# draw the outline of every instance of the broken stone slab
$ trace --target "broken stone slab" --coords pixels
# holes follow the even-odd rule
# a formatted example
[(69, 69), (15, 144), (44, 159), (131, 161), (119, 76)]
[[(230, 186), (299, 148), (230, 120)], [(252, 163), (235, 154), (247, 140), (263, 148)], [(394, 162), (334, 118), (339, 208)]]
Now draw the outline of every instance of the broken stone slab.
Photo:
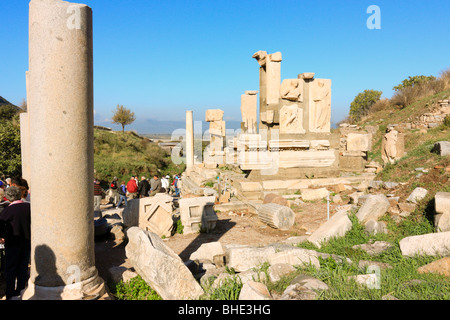
[(446, 213), (444, 214), (436, 214), (434, 217), (434, 223), (436, 231), (437, 232), (443, 232), (450, 231), (450, 213)]
[(428, 192), (427, 190), (421, 187), (416, 187), (407, 199), (408, 202), (414, 203), (416, 204), (425, 198)]
[(301, 189), (302, 200), (307, 201), (312, 201), (319, 200), (325, 198), (329, 195), (329, 191), (325, 188), (321, 188), (317, 189)]
[(439, 154), (442, 156), (446, 156), (450, 155), (450, 142), (448, 141), (438, 141), (440, 142), (436, 142), (432, 150), (432, 152), (434, 152)]
[(368, 220), (365, 225), (365, 231), (369, 234), (374, 234), (372, 235), (383, 233), (385, 234), (388, 233), (387, 226), (386, 222), (382, 221), (378, 221), (373, 219), (369, 220)]
[(263, 247), (258, 247), (238, 245), (239, 246), (225, 246), (225, 252), (227, 265), (229, 268), (233, 268), (236, 272), (242, 272), (261, 265), (268, 261), (268, 257), (275, 252), (275, 247), (271, 246)]
[(356, 245), (351, 248), (355, 250), (360, 249), (364, 251), (368, 254), (372, 256), (380, 254), (385, 251), (393, 247), (394, 246), (390, 243), (385, 241), (376, 241), (373, 243), (371, 243)]
[(126, 256), (136, 271), (149, 285), (153, 289), (165, 300), (187, 300), (198, 299), (204, 292), (200, 285), (178, 255), (173, 252), (168, 246), (166, 246), (160, 237), (154, 233), (146, 231), (138, 227), (132, 227), (127, 230), (128, 243), (125, 248)]
[(109, 280), (115, 284), (116, 284), (122, 281), (123, 283), (127, 283), (128, 282), (132, 279), (138, 276), (138, 274), (123, 266), (116, 266), (108, 269), (109, 276)]
[(356, 215), (359, 221), (363, 223), (367, 222), (367, 221), (372, 219), (377, 220), (386, 213), (389, 208), (390, 204), (388, 198), (383, 194), (376, 194), (374, 195), (369, 195), (361, 207)]
[(320, 249), (322, 243), (331, 239), (331, 238), (344, 236), (352, 227), (352, 223), (348, 216), (347, 211), (339, 211), (332, 216), (329, 221), (320, 226), (307, 240), (312, 243)]
[(279, 281), (282, 277), (295, 271), (297, 270), (292, 266), (292, 265), (284, 263), (278, 263), (280, 264), (275, 264), (270, 266), (268, 269), (268, 275), (271, 282), (275, 282)]
[(327, 290), (330, 288), (327, 284), (320, 280), (311, 276), (302, 274), (293, 279), (290, 284), (292, 285), (294, 284), (298, 284), (309, 290)]
[(320, 268), (320, 263), (318, 259), (318, 255), (317, 251), (300, 248), (294, 248), (294, 247), (279, 252), (275, 252), (267, 256), (267, 260), (270, 265), (281, 264), (279, 263), (288, 264), (292, 266), (305, 265), (313, 265), (318, 271)]
[(216, 256), (220, 256), (225, 254), (225, 252), (221, 243), (219, 242), (212, 242), (208, 243), (205, 243), (200, 246), (197, 250), (190, 255), (189, 260), (208, 260), (212, 262), (214, 261), (214, 257)]
[(245, 284), (244, 284), (242, 288), (239, 297), (240, 302), (241, 301), (254, 300), (273, 300), (273, 299), (269, 291), (266, 286), (262, 283), (253, 281), (249, 281)]
[(432, 233), (421, 235), (407, 237), (403, 239), (399, 242), (400, 248), (402, 255), (411, 257), (416, 255), (441, 256), (446, 256), (450, 254), (450, 231), (445, 232)]
[(313, 290), (308, 289), (304, 287), (300, 284), (299, 283), (295, 283), (295, 284), (290, 285), (286, 288), (281, 297), (280, 300), (313, 300), (317, 299), (317, 293)]

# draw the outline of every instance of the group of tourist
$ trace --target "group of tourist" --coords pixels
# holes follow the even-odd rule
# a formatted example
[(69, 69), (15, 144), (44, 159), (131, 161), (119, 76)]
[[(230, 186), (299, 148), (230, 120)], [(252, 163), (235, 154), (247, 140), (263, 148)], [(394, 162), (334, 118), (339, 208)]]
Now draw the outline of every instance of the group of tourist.
[(7, 178), (0, 181), (0, 237), (1, 259), (1, 269), (4, 274), (4, 278), (6, 283), (6, 299), (9, 300), (15, 296), (19, 296), (21, 291), (24, 289), (28, 280), (28, 269), (30, 260), (31, 248), (31, 219), (29, 186), (26, 180), (22, 178)]
[[(134, 199), (148, 197), (152, 197), (159, 193), (173, 194), (176, 198), (181, 195), (181, 174), (178, 174), (173, 177), (172, 183), (169, 174), (160, 178), (158, 175), (154, 175), (152, 179), (148, 179), (144, 176), (142, 176), (140, 182), (137, 175), (131, 177), (128, 182), (121, 180), (120, 185), (117, 177), (113, 178), (109, 185), (109, 197), (116, 208), (119, 209), (122, 205), (127, 206), (128, 204), (128, 199)], [(100, 182), (96, 179), (94, 182), (94, 196), (96, 205), (95, 207), (99, 206), (101, 192)]]

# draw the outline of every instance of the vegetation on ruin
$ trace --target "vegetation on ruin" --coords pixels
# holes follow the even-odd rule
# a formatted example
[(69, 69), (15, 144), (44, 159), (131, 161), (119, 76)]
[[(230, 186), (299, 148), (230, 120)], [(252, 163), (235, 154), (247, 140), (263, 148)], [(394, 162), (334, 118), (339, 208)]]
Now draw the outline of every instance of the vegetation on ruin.
[(21, 176), (21, 152), (20, 129), (19, 113), (21, 109), (11, 104), (0, 96), (0, 172), (0, 179), (3, 175), (4, 177)]
[(107, 182), (112, 180), (115, 175), (120, 180), (128, 181), (131, 175), (144, 176), (148, 178), (155, 174), (162, 175), (171, 175), (182, 172), (186, 169), (184, 164), (177, 165), (172, 162), (170, 153), (161, 148), (155, 143), (132, 132), (116, 132), (94, 129), (94, 165), (96, 178)]

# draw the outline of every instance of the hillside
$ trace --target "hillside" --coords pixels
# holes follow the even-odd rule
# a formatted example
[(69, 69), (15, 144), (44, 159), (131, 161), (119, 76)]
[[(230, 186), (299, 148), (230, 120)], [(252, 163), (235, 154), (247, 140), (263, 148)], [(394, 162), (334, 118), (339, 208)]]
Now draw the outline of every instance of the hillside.
[(444, 122), (427, 124), (426, 117), (441, 112), (448, 112), (448, 107), (441, 108), (442, 100), (450, 99), (450, 88), (445, 90), (422, 97), (404, 107), (395, 105), (393, 99), (383, 101), (384, 107), (379, 110), (374, 110), (361, 120), (354, 124), (364, 129), (376, 129), (373, 135), (372, 151), (368, 155), (368, 161), (375, 161), (383, 165), (381, 154), (381, 145), (388, 126), (394, 126), (396, 130), (405, 135), (405, 155), (394, 164), (388, 164), (377, 175), (375, 180), (395, 182), (400, 184), (392, 192), (403, 201), (417, 187), (422, 187), (430, 191), (417, 209), (417, 213), (431, 214), (434, 210), (434, 197), (437, 192), (450, 192), (450, 157), (431, 152), (437, 141), (450, 141), (450, 130), (449, 115)]
[(95, 177), (105, 182), (110, 181), (115, 175), (121, 180), (128, 181), (131, 175), (136, 175), (149, 177), (154, 174), (162, 175), (179, 173), (184, 171), (184, 164), (177, 166), (171, 160), (171, 155), (154, 143), (131, 132), (125, 132), (125, 135), (121, 132), (107, 131), (98, 129), (94, 129), (94, 159)]

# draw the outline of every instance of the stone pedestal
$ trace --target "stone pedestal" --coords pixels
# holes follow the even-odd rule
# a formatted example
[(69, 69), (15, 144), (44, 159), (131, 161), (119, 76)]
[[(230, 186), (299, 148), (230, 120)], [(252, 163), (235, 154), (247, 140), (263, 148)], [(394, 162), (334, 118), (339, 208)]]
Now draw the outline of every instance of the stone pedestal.
[(95, 264), (94, 239), (93, 184), (94, 177), (93, 148), (93, 62), (92, 11), (87, 5), (75, 4), (59, 0), (32, 0), (30, 4), (29, 31), (29, 101), (33, 101), (29, 112), (30, 150), (30, 187), (33, 193), (31, 205), (32, 222), (31, 229), (31, 267), (29, 285), (23, 295), (23, 299), (47, 300), (52, 299), (82, 299), (94, 293), (101, 296), (105, 293), (103, 280), (99, 277)]

